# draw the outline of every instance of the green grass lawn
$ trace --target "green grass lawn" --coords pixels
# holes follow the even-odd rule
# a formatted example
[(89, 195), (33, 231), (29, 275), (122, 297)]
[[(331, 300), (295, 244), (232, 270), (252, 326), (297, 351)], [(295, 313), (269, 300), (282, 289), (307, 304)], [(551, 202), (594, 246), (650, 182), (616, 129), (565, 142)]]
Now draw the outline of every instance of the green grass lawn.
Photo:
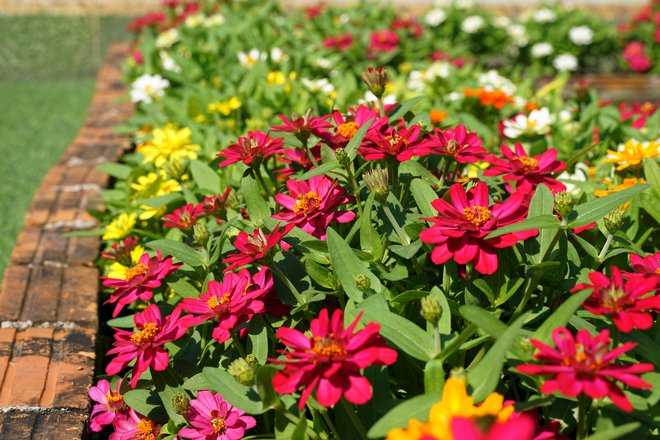
[(96, 73), (111, 42), (128, 38), (125, 28), (128, 19), (113, 17), (16, 17), (0, 16), (0, 110), (0, 280), (6, 267), (18, 233), (22, 230), (24, 217), (33, 196), (47, 170), (56, 163), (82, 125), (93, 93)]

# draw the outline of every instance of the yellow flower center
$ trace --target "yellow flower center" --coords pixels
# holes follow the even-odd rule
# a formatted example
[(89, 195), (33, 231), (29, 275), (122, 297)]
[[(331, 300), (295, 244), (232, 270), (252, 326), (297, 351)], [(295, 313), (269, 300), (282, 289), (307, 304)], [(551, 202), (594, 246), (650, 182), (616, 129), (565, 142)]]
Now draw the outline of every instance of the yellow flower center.
[(517, 159), (520, 161), (523, 166), (523, 171), (529, 171), (537, 168), (538, 166), (538, 160), (534, 158), (526, 156), (522, 156)]
[(575, 346), (576, 352), (575, 356), (575, 360), (578, 362), (583, 362), (585, 361), (587, 357), (584, 351), (584, 345), (580, 343), (576, 343)]
[(360, 125), (353, 121), (343, 123), (337, 127), (337, 133), (339, 134), (348, 140), (351, 140), (358, 130)]
[(323, 338), (319, 337), (313, 337), (314, 345), (312, 351), (315, 355), (324, 356), (339, 356), (344, 355), (348, 352), (333, 339), (330, 337)]
[(306, 216), (314, 212), (318, 207), (321, 201), (321, 199), (317, 193), (313, 191), (306, 192), (308, 193), (298, 195), (295, 200), (294, 211), (297, 214), (302, 214)]
[(487, 208), (482, 206), (475, 206), (473, 207), (467, 207), (463, 210), (463, 214), (466, 220), (475, 226), (480, 227), (493, 218), (491, 211)]
[(106, 398), (109, 404), (115, 403), (120, 401), (124, 398), (122, 394), (116, 393), (114, 391), (110, 391), (106, 394)]
[(218, 434), (222, 434), (225, 432), (226, 428), (226, 424), (225, 420), (221, 417), (216, 417), (211, 420), (211, 425), (214, 431), (214, 433)]
[(213, 295), (207, 302), (208, 307), (212, 310), (219, 306), (219, 305), (228, 303), (230, 299), (230, 293), (226, 293), (221, 297), (223, 298), (218, 298), (217, 296)]
[(139, 263), (134, 266), (130, 268), (126, 269), (126, 271), (125, 276), (127, 280), (133, 279), (134, 277), (142, 275), (146, 275), (148, 272), (148, 266), (142, 263)]
[(142, 419), (136, 426), (139, 433), (145, 440), (151, 440), (155, 439), (155, 428), (156, 428), (154, 424), (151, 420), (147, 419)]
[(157, 323), (149, 322), (144, 324), (140, 332), (135, 334), (130, 337), (133, 342), (137, 345), (140, 346), (153, 342), (154, 339), (159, 330)]
[(268, 242), (262, 230), (257, 228), (257, 232), (253, 235), (251, 235), (247, 237), (247, 241), (248, 243), (261, 249), (265, 248), (267, 246)]

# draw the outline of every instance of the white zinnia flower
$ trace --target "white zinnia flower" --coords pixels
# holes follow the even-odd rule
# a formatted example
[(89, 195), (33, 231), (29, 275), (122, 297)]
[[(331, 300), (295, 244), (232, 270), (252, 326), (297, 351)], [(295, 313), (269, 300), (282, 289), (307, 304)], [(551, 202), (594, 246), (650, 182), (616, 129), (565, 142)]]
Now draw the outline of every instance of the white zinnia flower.
[(554, 49), (552, 45), (546, 42), (541, 42), (543, 43), (538, 43), (532, 46), (531, 51), (532, 56), (536, 58), (540, 58), (545, 57), (553, 53)]
[(561, 54), (556, 57), (553, 62), (553, 66), (560, 71), (573, 71), (577, 69), (578, 65), (578, 60), (574, 55), (565, 53), (566, 54)]
[(169, 86), (169, 81), (158, 75), (154, 75), (144, 74), (138, 78), (132, 83), (130, 93), (131, 101), (135, 103), (152, 103), (154, 99), (163, 98), (165, 89)]
[[(371, 91), (367, 91), (364, 96), (364, 99), (359, 99), (357, 103), (362, 104), (369, 103), (374, 105), (378, 103), (378, 99)], [(383, 104), (388, 105), (396, 104), (397, 100), (395, 95), (391, 94), (382, 96)]]
[(475, 33), (483, 27), (485, 23), (483, 18), (481, 16), (473, 15), (465, 18), (461, 24), (461, 30), (466, 33), (471, 34)]
[(275, 47), (271, 49), (270, 56), (271, 60), (276, 63), (280, 63), (285, 61), (288, 59), (288, 55), (285, 54), (280, 48), (276, 47)]
[(205, 19), (204, 24), (207, 27), (211, 27), (222, 26), (226, 21), (225, 17), (221, 14), (215, 14), (210, 16)]
[(179, 37), (178, 31), (175, 27), (159, 34), (155, 42), (157, 47), (161, 49), (168, 48), (177, 42)]
[(205, 18), (203, 14), (197, 13), (198, 14), (194, 14), (187, 16), (184, 23), (186, 27), (191, 28), (197, 28), (201, 26), (205, 23)]
[(546, 8), (542, 8), (534, 12), (533, 16), (535, 21), (538, 23), (545, 23), (554, 21), (556, 18), (556, 13), (551, 10)]
[(314, 93), (318, 93), (320, 92), (328, 95), (333, 92), (335, 88), (333, 84), (329, 82), (329, 80), (325, 78), (313, 80), (306, 78), (302, 78), (301, 82), (310, 92)]
[(434, 27), (438, 26), (443, 23), (446, 19), (446, 15), (445, 11), (439, 8), (436, 8), (431, 10), (426, 14), (425, 18), (425, 22), (430, 26)]
[(424, 72), (415, 70), (412, 70), (409, 74), (407, 84), (407, 88), (413, 91), (417, 91), (417, 92), (425, 90), (425, 82), (426, 76)]
[(511, 19), (505, 15), (501, 15), (494, 18), (493, 22), (494, 26), (495, 26), (499, 28), (508, 28), (511, 24)]
[(587, 26), (578, 26), (572, 27), (569, 31), (569, 38), (574, 44), (579, 45), (588, 45), (592, 43), (594, 34), (593, 30)]
[(517, 89), (513, 82), (507, 78), (500, 75), (496, 70), (490, 70), (487, 72), (479, 75), (479, 85), (488, 91), (501, 90), (507, 94), (511, 96), (515, 95)]
[(555, 116), (551, 114), (548, 108), (545, 107), (540, 109), (531, 111), (528, 116), (522, 114), (516, 115), (513, 119), (504, 121), (504, 126), (503, 131), (504, 135), (511, 139), (514, 139), (524, 135), (543, 135), (549, 132), (552, 124), (556, 121)]
[(237, 55), (240, 64), (245, 67), (251, 67), (259, 61), (263, 61), (267, 58), (266, 54), (260, 52), (258, 49), (255, 48), (250, 50), (247, 54), (243, 52), (238, 52)]
[(580, 193), (580, 189), (573, 183), (570, 181), (579, 182), (587, 182), (589, 179), (589, 167), (585, 164), (579, 161), (575, 166), (575, 172), (571, 174), (567, 171), (562, 172), (561, 174), (557, 176), (557, 179), (566, 185), (567, 191), (572, 193), (576, 195)]
[(509, 36), (510, 36), (513, 42), (516, 46), (521, 47), (526, 46), (529, 42), (525, 27), (517, 23), (515, 23), (507, 28)]
[(443, 61), (437, 61), (430, 65), (426, 72), (426, 76), (427, 80), (432, 81), (439, 77), (444, 79), (450, 77), (450, 72), (451, 66), (449, 62)]
[(177, 73), (181, 73), (181, 67), (177, 65), (173, 58), (165, 51), (160, 51), (159, 54), (162, 66), (164, 70), (171, 71)]

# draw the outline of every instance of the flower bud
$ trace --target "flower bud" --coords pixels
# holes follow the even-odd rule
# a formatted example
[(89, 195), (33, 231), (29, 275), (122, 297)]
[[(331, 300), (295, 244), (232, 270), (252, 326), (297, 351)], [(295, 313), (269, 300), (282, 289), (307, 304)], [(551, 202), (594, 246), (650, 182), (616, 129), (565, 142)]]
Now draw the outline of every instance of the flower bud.
[(424, 319), (428, 322), (436, 326), (441, 317), (442, 313), (442, 309), (440, 303), (436, 297), (431, 295), (421, 298), (421, 314)]
[(254, 369), (247, 360), (242, 358), (238, 358), (231, 363), (228, 368), (228, 372), (233, 376), (235, 380), (244, 385), (248, 386), (253, 384), (255, 378), (255, 374)]
[(195, 241), (204, 247), (207, 244), (210, 236), (208, 231), (204, 225), (199, 223), (195, 223), (193, 227), (193, 236)]
[(343, 148), (337, 148), (335, 151), (335, 156), (338, 161), (341, 165), (345, 167), (349, 165), (350, 163), (350, 159), (349, 157)]
[(259, 366), (259, 364), (256, 358), (253, 354), (248, 354), (245, 358), (246, 362), (252, 367), (255, 368)]
[(361, 77), (368, 87), (371, 92), (379, 99), (382, 97), (385, 91), (385, 88), (387, 81), (386, 69), (384, 67), (378, 68), (373, 68), (369, 67), (368, 70), (362, 73)]
[(364, 292), (370, 289), (371, 285), (371, 281), (370, 280), (367, 276), (363, 274), (360, 274), (356, 276), (355, 281), (357, 289), (361, 291), (362, 292)]
[(520, 342), (520, 346), (523, 351), (530, 354), (534, 351), (534, 347), (528, 337), (523, 337)]
[(185, 414), (188, 410), (189, 406), (189, 398), (186, 394), (182, 393), (176, 393), (172, 398), (172, 407), (175, 413), (181, 415)]
[(467, 375), (466, 370), (462, 367), (456, 367), (450, 370), (450, 377), (456, 379), (463, 381), (466, 386), (467, 386)]
[(555, 196), (554, 209), (560, 214), (562, 218), (566, 219), (570, 214), (573, 210), (575, 204), (573, 196), (570, 192), (564, 191), (560, 191)]
[(376, 200), (382, 203), (386, 200), (390, 192), (388, 170), (377, 168), (373, 170), (365, 172), (363, 176), (363, 180), (369, 191), (374, 192)]
[(606, 228), (610, 234), (614, 234), (616, 232), (621, 228), (623, 221), (624, 212), (621, 208), (617, 208), (612, 211), (605, 216), (603, 220)]

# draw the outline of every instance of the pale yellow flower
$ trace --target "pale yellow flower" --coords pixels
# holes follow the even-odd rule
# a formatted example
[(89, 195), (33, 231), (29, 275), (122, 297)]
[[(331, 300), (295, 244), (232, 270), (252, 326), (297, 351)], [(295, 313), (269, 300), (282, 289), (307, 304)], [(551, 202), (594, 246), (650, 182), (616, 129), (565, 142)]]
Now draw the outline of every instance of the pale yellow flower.
[(608, 156), (602, 161), (606, 163), (614, 163), (618, 164), (615, 170), (620, 171), (628, 167), (639, 168), (645, 159), (654, 158), (660, 154), (660, 141), (655, 140), (648, 142), (642, 142), (631, 139), (623, 144), (619, 145), (618, 151), (608, 150)]
[(148, 174), (138, 177), (135, 182), (131, 184), (131, 188), (135, 191), (134, 198), (147, 198), (169, 194), (175, 192), (180, 192), (182, 189), (180, 183), (173, 179), (169, 179), (164, 171), (160, 170), (158, 173), (150, 172)]
[(229, 99), (219, 101), (209, 104), (207, 108), (210, 113), (219, 113), (225, 116), (227, 116), (233, 111), (241, 108), (242, 104), (241, 100), (235, 96)]
[(201, 150), (200, 146), (189, 142), (193, 132), (188, 128), (182, 128), (177, 130), (174, 125), (169, 124), (162, 128), (157, 128), (152, 131), (152, 139), (144, 144), (138, 146), (136, 150), (140, 153), (144, 155), (143, 163), (153, 162), (156, 167), (161, 167), (170, 161), (179, 160), (187, 158), (192, 160), (197, 159), (197, 151)]
[(270, 71), (267, 76), (267, 81), (268, 85), (281, 85), (285, 83), (286, 79), (285, 75), (280, 71)]
[(124, 238), (129, 235), (129, 234), (136, 224), (137, 216), (136, 214), (130, 214), (122, 213), (109, 224), (106, 226), (105, 231), (102, 237), (105, 240), (118, 240)]

